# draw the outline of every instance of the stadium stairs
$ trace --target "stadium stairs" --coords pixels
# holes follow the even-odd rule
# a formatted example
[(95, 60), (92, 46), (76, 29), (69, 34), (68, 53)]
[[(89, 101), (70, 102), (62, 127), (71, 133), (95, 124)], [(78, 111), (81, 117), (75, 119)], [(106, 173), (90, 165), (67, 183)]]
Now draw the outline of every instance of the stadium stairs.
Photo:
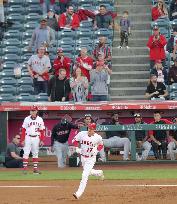
[[(131, 21), (132, 27), (132, 34), (129, 38), (129, 45), (130, 49), (127, 50), (126, 48), (118, 49), (119, 44), (120, 40), (120, 36), (117, 31), (114, 32), (113, 51), (113, 73), (111, 77), (111, 86), (110, 90), (111, 100), (135, 100), (144, 99), (144, 95), (149, 75), (149, 52), (146, 46), (146, 44), (151, 33), (150, 27), (151, 19), (151, 10), (152, 0), (115, 0), (115, 6), (116, 10), (119, 16), (122, 15), (123, 11), (127, 10), (129, 13), (129, 17)], [(117, 22), (119, 25), (120, 18), (121, 17), (117, 17)]]

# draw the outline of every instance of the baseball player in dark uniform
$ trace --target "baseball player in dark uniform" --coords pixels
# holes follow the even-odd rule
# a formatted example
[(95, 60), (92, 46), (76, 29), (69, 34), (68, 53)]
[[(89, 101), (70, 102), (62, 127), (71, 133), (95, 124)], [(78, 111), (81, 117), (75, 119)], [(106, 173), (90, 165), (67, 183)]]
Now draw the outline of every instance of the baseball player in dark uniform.
[(53, 127), (51, 138), (51, 143), (52, 151), (55, 151), (57, 159), (58, 159), (58, 167), (60, 168), (64, 168), (66, 165), (66, 160), (68, 153), (68, 139), (72, 128), (73, 129), (78, 129), (78, 125), (74, 125), (70, 123), (65, 119), (62, 119), (60, 122)]

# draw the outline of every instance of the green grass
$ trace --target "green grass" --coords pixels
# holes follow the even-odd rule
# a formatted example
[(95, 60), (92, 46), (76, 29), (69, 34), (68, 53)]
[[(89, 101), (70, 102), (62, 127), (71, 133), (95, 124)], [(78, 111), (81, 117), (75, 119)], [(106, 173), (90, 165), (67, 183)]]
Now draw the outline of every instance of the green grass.
[[(121, 180), (132, 179), (130, 180), (139, 179), (141, 180), (146, 179), (177, 179), (177, 170), (175, 169), (146, 169), (144, 170), (104, 170), (105, 178), (107, 180), (114, 180), (118, 179)], [(0, 179), (1, 181), (8, 180), (6, 181), (13, 180), (80, 180), (82, 172), (81, 169), (70, 169), (72, 170), (62, 171), (42, 171), (42, 175), (33, 175), (31, 171), (29, 171), (27, 175), (23, 175), (21, 171), (14, 171), (0, 172)], [(95, 177), (91, 177), (90, 179), (95, 179)]]

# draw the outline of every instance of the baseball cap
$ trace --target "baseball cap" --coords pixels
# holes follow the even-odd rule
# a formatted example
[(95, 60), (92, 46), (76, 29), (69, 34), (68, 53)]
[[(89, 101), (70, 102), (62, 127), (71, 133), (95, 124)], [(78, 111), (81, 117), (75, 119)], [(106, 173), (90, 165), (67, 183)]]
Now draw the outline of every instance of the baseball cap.
[(43, 17), (43, 18), (40, 19), (40, 22), (44, 22), (43, 21), (47, 22), (47, 19)]
[(38, 107), (36, 105), (32, 105), (34, 106), (31, 106), (30, 110), (38, 110)]
[(57, 53), (62, 53), (63, 52), (63, 48), (58, 48), (57, 51)]
[(90, 129), (95, 130), (96, 128), (96, 123), (89, 123), (88, 125), (88, 129)]
[(88, 117), (92, 117), (91, 114), (86, 114), (85, 113), (84, 118)]
[(49, 9), (50, 12), (54, 12), (54, 9)]
[(137, 117), (141, 117), (141, 114), (139, 113), (135, 113), (134, 115), (135, 119)]
[(159, 27), (158, 26), (154, 26), (153, 29), (154, 30), (159, 30)]

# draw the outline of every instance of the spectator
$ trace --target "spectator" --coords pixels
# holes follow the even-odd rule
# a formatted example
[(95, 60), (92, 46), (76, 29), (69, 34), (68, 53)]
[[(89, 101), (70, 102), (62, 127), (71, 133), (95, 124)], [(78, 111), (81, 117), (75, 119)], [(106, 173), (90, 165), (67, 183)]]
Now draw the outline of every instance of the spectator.
[(170, 4), (170, 20), (172, 20), (177, 19), (177, 0), (172, 0)]
[(174, 83), (177, 83), (177, 57), (174, 62), (174, 64), (170, 69), (168, 75), (168, 82), (170, 85)]
[[(130, 145), (130, 141), (126, 136), (126, 132), (124, 131), (112, 131), (108, 132), (107, 130), (106, 135), (106, 139), (103, 139), (104, 148), (118, 148), (123, 147), (124, 149), (123, 161), (124, 160), (129, 160)], [(119, 123), (119, 116), (117, 112), (113, 113), (111, 118), (111, 122), (106, 122), (101, 125), (121, 125), (121, 123)], [(104, 150), (101, 150), (100, 153), (101, 159), (102, 161), (106, 161), (106, 156)]]
[(63, 50), (62, 48), (58, 48), (57, 51), (57, 57), (58, 58), (54, 59), (53, 65), (54, 71), (56, 76), (58, 76), (60, 68), (61, 69), (65, 69), (66, 71), (66, 77), (69, 78), (70, 78), (70, 73), (71, 63), (71, 59), (68, 57), (64, 55)]
[(125, 45), (127, 49), (129, 49), (128, 42), (128, 38), (130, 34), (131, 31), (130, 24), (131, 26), (130, 21), (128, 18), (128, 14), (129, 15), (128, 11), (124, 11), (123, 14), (122, 18), (120, 20), (120, 36), (121, 42), (120, 40), (120, 45), (121, 46), (117, 47), (121, 49), (123, 45), (123, 44), (125, 40)]
[(147, 99), (154, 100), (158, 99), (165, 100), (165, 99), (168, 95), (168, 93), (165, 85), (161, 82), (157, 82), (157, 76), (155, 75), (151, 75), (150, 78), (150, 80), (146, 90), (145, 96)]
[(64, 101), (69, 101), (70, 88), (69, 79), (67, 79), (66, 75), (66, 71), (65, 69), (61, 69), (59, 70), (59, 74), (58, 76), (54, 76), (49, 80), (48, 93), (48, 100), (52, 102), (57, 101), (66, 102)]
[(87, 48), (81, 48), (80, 55), (80, 56), (76, 58), (76, 63), (74, 67), (74, 69), (79, 67), (81, 70), (83, 75), (87, 77), (88, 81), (90, 81), (90, 70), (92, 70), (93, 66), (93, 60), (92, 58), (88, 56), (87, 52)]
[(152, 16), (152, 20), (154, 21), (160, 18), (168, 18), (168, 12), (164, 1), (162, 0), (158, 0), (157, 3), (158, 4), (154, 7), (153, 7), (151, 12)]
[(5, 20), (4, 13), (4, 9), (3, 0), (0, 0), (0, 27), (4, 26)]
[[(138, 161), (145, 160), (146, 160), (151, 149), (151, 145), (149, 141), (148, 140), (148, 136), (146, 131), (144, 130), (138, 130), (134, 132), (136, 133), (135, 134), (137, 146), (139, 148), (143, 148), (142, 154), (140, 157), (137, 153), (136, 158)], [(135, 113), (134, 116), (134, 120), (135, 120), (134, 124), (146, 124), (142, 119), (142, 117), (140, 113)]]
[(23, 166), (23, 159), (20, 155), (20, 151), (21, 151), (19, 147), (18, 146), (20, 143), (20, 134), (19, 136), (18, 134), (13, 137), (12, 143), (10, 143), (7, 145), (5, 157), (5, 166), (8, 168), (22, 168)]
[(98, 59), (98, 55), (101, 53), (104, 53), (104, 58), (105, 62), (109, 63), (110, 65), (112, 57), (111, 52), (111, 50), (109, 46), (107, 45), (106, 44), (107, 38), (103, 36), (102, 36), (100, 37), (99, 38), (99, 42), (97, 46), (94, 50), (93, 55), (96, 61)]
[(91, 123), (94, 122), (92, 118), (92, 115), (90, 114), (85, 114), (84, 117), (84, 126), (89, 126), (87, 125)]
[(64, 168), (66, 165), (66, 160), (68, 153), (68, 139), (72, 128), (73, 129), (78, 129), (78, 126), (70, 123), (65, 119), (62, 119), (59, 123), (54, 126), (52, 130), (51, 141), (52, 152), (53, 151), (55, 151), (57, 157), (58, 165), (59, 168)]
[(45, 55), (45, 47), (40, 47), (38, 50), (36, 55), (32, 55), (28, 61), (27, 63), (27, 67), (30, 75), (32, 77), (33, 81), (34, 90), (35, 94), (39, 94), (40, 92), (47, 93), (48, 85), (49, 76), (48, 72), (51, 67), (50, 61), (48, 56)]
[(105, 68), (101, 65), (98, 64), (95, 69), (91, 71), (90, 83), (91, 87), (91, 92), (93, 99), (93, 101), (107, 101), (108, 99), (108, 85), (107, 83), (109, 74), (108, 73), (108, 69), (110, 68), (105, 67)]
[(169, 53), (173, 53), (173, 50), (177, 40), (177, 28), (176, 25), (173, 29), (173, 33), (168, 41), (166, 48), (166, 49)]
[(55, 31), (58, 31), (58, 15), (56, 14), (55, 13), (53, 9), (50, 9), (47, 14), (47, 26), (48, 26)]
[(175, 38), (176, 41), (174, 43), (173, 56), (173, 60), (177, 59), (176, 58), (177, 50), (177, 40)]
[(33, 45), (35, 50), (37, 50), (42, 44), (44, 47), (44, 44), (47, 48), (52, 46), (55, 42), (55, 35), (53, 29), (52, 29), (48, 26), (47, 25), (47, 19), (43, 18), (40, 21), (40, 25), (35, 29), (32, 35), (32, 38), (30, 43), (29, 44), (29, 49), (30, 51)]
[(164, 68), (165, 66), (165, 57), (166, 59), (164, 47), (167, 43), (165, 36), (161, 35), (158, 27), (156, 25), (153, 29), (153, 35), (150, 36), (147, 44), (147, 48), (148, 46), (150, 50), (150, 68), (153, 68), (154, 65), (156, 60), (161, 60)]
[(88, 93), (88, 81), (87, 77), (83, 76), (83, 75), (80, 68), (76, 68), (74, 72), (73, 77), (71, 77), (70, 82), (71, 89), (74, 100), (74, 102), (82, 102), (87, 101)]
[(78, 16), (75, 12), (74, 14), (74, 8), (72, 6), (68, 6), (66, 12), (61, 14), (60, 19), (59, 17), (58, 25), (60, 29), (66, 28), (67, 29), (71, 29), (75, 30), (75, 29), (79, 28), (80, 25), (80, 21)]
[(42, 6), (42, 8), (44, 18), (49, 10), (54, 8), (55, 0), (40, 0), (41, 8)]
[(111, 15), (107, 13), (107, 10), (105, 5), (100, 5), (100, 9), (99, 10), (100, 12), (96, 15), (94, 23), (94, 29), (105, 28), (109, 29), (113, 29), (113, 20)]
[[(170, 138), (168, 146), (168, 150), (170, 157), (171, 160), (175, 160), (176, 158), (175, 152), (176, 154), (177, 152), (177, 130), (170, 130), (169, 133), (169, 140)], [(176, 126), (177, 124), (177, 114), (173, 119), (173, 122)]]
[[(159, 130), (155, 130), (153, 131), (149, 131), (149, 135), (151, 139), (152, 148), (154, 153), (155, 158), (157, 159), (161, 159), (161, 150), (162, 152), (163, 159), (166, 159), (167, 153), (167, 140), (169, 136), (169, 134), (168, 136), (169, 131)], [(161, 119), (161, 115), (159, 111), (155, 111), (154, 114), (154, 121), (150, 123), (153, 124), (171, 124), (173, 123), (165, 119)]]
[(162, 66), (161, 60), (157, 60), (155, 63), (154, 68), (152, 69), (150, 74), (156, 75), (157, 77), (157, 82), (161, 82), (167, 84), (167, 82), (168, 78), (166, 69)]
[(60, 12), (61, 15), (63, 13), (66, 12), (66, 8), (68, 7), (71, 0), (59, 0)]

